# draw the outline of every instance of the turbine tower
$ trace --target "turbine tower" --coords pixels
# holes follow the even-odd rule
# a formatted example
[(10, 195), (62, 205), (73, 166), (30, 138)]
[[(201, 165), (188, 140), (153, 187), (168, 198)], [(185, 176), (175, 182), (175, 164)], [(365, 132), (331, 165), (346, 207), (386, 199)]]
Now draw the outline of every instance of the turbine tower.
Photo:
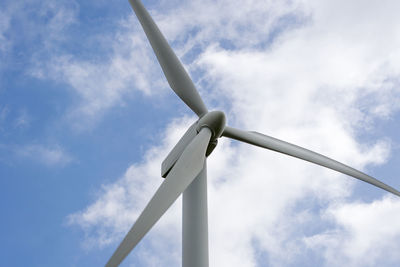
[(371, 184), (400, 197), (400, 192), (376, 179), (344, 164), (317, 153), (293, 144), (260, 133), (240, 130), (225, 125), (226, 120), (223, 111), (213, 111), (209, 112), (188, 74), (151, 17), (144, 7), (140, 0), (129, 0), (131, 5), (143, 28), (172, 90), (183, 100), (190, 109), (198, 115), (199, 119), (191, 125), (162, 163), (161, 174), (165, 179), (107, 263), (106, 267), (118, 266), (143, 237), (176, 200), (183, 193), (182, 228), (182, 263), (183, 267), (208, 267), (208, 234), (207, 201), (207, 179), (206, 158), (216, 146), (219, 138), (226, 137), (271, 150), (304, 160), (339, 172)]

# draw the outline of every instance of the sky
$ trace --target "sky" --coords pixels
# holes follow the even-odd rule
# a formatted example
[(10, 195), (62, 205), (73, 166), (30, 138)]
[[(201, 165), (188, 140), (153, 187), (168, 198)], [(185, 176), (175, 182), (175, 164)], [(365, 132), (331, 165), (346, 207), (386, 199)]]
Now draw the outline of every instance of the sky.
[[(0, 224), (0, 255), (4, 266), (103, 266), (163, 180), (160, 176), (161, 162), (186, 130), (197, 118), (170, 89), (128, 1), (4, 0), (0, 8)], [(160, 0), (143, 2), (189, 73), (209, 110), (225, 111), (228, 125), (245, 130), (254, 130), (311, 149), (363, 171), (400, 190), (400, 39), (400, 2), (395, 0), (372, 1), (261, 0)], [(208, 160), (209, 234), (210, 266), (398, 266), (400, 260), (400, 199), (370, 185), (321, 167), (270, 151), (222, 138)], [(181, 199), (180, 197), (120, 266), (181, 266)]]

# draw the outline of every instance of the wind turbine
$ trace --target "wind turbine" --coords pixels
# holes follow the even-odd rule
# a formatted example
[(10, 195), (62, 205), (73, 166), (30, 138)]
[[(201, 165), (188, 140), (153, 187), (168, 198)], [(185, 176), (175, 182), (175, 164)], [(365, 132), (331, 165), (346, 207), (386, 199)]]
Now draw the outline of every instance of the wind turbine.
[(317, 153), (293, 144), (260, 133), (240, 130), (225, 125), (226, 120), (223, 111), (213, 111), (209, 112), (188, 74), (151, 17), (144, 7), (140, 0), (129, 0), (131, 5), (147, 36), (171, 88), (200, 118), (193, 123), (164, 160), (161, 167), (161, 175), (165, 179), (105, 266), (118, 266), (123, 260), (183, 192), (182, 257), (182, 266), (187, 267), (203, 267), (208, 266), (208, 229), (207, 206), (207, 183), (206, 158), (216, 146), (219, 137), (227, 137), (298, 158), (340, 172), (376, 186), (400, 197), (400, 192), (395, 189), (372, 177), (346, 165)]

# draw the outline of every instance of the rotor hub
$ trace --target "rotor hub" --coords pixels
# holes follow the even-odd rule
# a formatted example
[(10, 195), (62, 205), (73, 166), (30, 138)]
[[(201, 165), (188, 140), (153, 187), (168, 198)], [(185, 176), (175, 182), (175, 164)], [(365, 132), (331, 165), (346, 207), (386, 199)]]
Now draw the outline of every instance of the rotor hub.
[(214, 141), (220, 137), (225, 127), (226, 121), (225, 114), (221, 111), (212, 111), (205, 114), (205, 115), (200, 118), (197, 124), (197, 132), (201, 132), (199, 131), (204, 127), (206, 127), (210, 129), (212, 133), (211, 141)]

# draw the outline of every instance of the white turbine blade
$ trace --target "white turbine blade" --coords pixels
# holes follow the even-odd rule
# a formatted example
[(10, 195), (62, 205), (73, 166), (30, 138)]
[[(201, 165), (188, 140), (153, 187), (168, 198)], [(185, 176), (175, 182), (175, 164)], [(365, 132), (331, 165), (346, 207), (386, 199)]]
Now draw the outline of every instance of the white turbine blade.
[(111, 267), (118, 266), (122, 261), (167, 210), (179, 196), (190, 184), (203, 168), (205, 159), (206, 150), (211, 137), (211, 131), (207, 128), (203, 128), (200, 132), (187, 147), (155, 194), (145, 208), (110, 259), (106, 265), (106, 267)]
[(140, 0), (129, 0), (131, 5), (139, 20), (155, 53), (170, 86), (179, 97), (199, 116), (206, 114), (208, 111), (199, 94), (192, 81), (179, 60), (158, 28), (157, 26), (145, 8)]
[(224, 131), (222, 135), (234, 139), (271, 150), (282, 153), (317, 164), (356, 178), (371, 184), (396, 195), (400, 197), (400, 192), (395, 189), (372, 177), (346, 165), (322, 155), (304, 148), (257, 132), (250, 132), (244, 131), (230, 127), (225, 127)]
[(174, 147), (167, 156), (162, 163), (161, 168), (161, 176), (165, 178), (168, 174), (187, 146), (193, 139), (197, 134), (197, 122), (194, 122), (188, 129), (182, 137), (176, 144)]

